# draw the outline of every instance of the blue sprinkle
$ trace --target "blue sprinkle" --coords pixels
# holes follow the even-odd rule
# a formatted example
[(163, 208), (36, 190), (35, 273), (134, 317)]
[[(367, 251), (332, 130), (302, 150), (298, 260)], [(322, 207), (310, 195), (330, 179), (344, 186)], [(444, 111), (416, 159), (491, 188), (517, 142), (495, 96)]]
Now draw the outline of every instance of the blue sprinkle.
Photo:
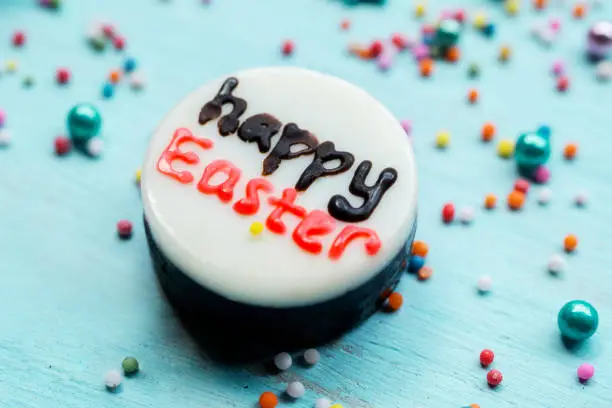
[(420, 256), (414, 255), (412, 255), (409, 262), (408, 268), (410, 272), (416, 272), (420, 270), (425, 264), (425, 258)]
[(102, 89), (102, 96), (107, 99), (112, 98), (114, 94), (114, 88), (112, 84), (108, 83), (105, 83)]
[(543, 136), (548, 137), (551, 135), (551, 129), (549, 126), (543, 125), (538, 128), (537, 133), (538, 133)]
[(482, 29), (483, 34), (487, 37), (493, 37), (495, 33), (495, 27), (493, 23), (487, 23)]
[(124, 70), (126, 73), (130, 73), (134, 71), (136, 68), (136, 63), (135, 59), (131, 58), (127, 58), (124, 62)]

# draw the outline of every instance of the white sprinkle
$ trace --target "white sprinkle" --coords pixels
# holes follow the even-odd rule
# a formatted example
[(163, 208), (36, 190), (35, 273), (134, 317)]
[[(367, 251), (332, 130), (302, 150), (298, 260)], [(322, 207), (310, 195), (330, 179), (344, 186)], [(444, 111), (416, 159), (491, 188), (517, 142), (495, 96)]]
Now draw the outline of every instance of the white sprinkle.
[(487, 275), (483, 275), (478, 279), (477, 284), (478, 291), (482, 293), (487, 293), (491, 290), (492, 286), (492, 279), (491, 277)]
[(556, 254), (551, 256), (548, 263), (548, 270), (551, 274), (556, 275), (561, 273), (565, 270), (566, 264), (566, 263), (562, 256), (558, 254)]
[(579, 192), (575, 197), (575, 204), (579, 207), (585, 207), (588, 202), (588, 195), (585, 193), (587, 192)]
[(531, 35), (537, 39), (539, 39), (540, 38), (542, 33), (545, 29), (546, 27), (540, 23), (536, 23), (531, 27), (530, 31)]
[(293, 381), (295, 382), (292, 382), (287, 385), (286, 392), (290, 397), (295, 398), (300, 398), (304, 396), (305, 392), (306, 391), (304, 386), (301, 382), (297, 381)]
[(86, 146), (86, 150), (88, 154), (94, 157), (99, 157), (102, 153), (104, 148), (104, 144), (102, 139), (100, 138), (93, 138), (88, 141)]
[(116, 389), (121, 383), (123, 379), (122, 375), (119, 371), (115, 370), (110, 370), (105, 374), (104, 378), (104, 382), (107, 388), (111, 389)]
[(548, 204), (548, 203), (552, 197), (552, 192), (551, 190), (547, 188), (542, 188), (544, 189), (540, 190), (538, 198), (538, 202), (540, 205), (544, 205)]
[(330, 408), (332, 403), (328, 398), (322, 397), (323, 398), (319, 398), (316, 400), (314, 408)]
[(141, 73), (138, 72), (134, 73), (130, 76), (130, 86), (135, 90), (139, 90), (143, 88), (145, 84), (145, 80), (143, 75)]
[(99, 22), (93, 22), (88, 28), (86, 32), (86, 35), (88, 39), (92, 40), (105, 37), (104, 36), (103, 29), (103, 24)]
[(596, 67), (596, 77), (601, 81), (607, 81), (611, 79), (612, 79), (612, 61), (603, 61), (599, 63), (598, 63)]
[(550, 46), (556, 40), (557, 34), (549, 28), (543, 28), (540, 32), (538, 36), (538, 38), (543, 45)]
[(8, 129), (0, 129), (0, 148), (9, 146), (12, 140), (12, 136)]
[(470, 224), (473, 222), (474, 218), (474, 209), (471, 207), (464, 207), (460, 209), (458, 216), (459, 221), (464, 224)]
[(310, 365), (314, 365), (318, 363), (320, 360), (320, 353), (315, 349), (309, 349), (305, 351), (303, 356), (306, 363)]
[(288, 370), (292, 365), (292, 359), (291, 355), (285, 352), (284, 352), (277, 354), (274, 359), (274, 363), (277, 368), (282, 371)]

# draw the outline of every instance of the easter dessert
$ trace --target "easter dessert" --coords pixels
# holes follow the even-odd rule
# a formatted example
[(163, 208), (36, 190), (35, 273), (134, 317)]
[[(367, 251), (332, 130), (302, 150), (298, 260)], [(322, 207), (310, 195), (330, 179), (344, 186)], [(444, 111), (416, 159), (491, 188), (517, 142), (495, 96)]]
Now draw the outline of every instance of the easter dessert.
[(335, 339), (372, 315), (399, 281), (416, 228), (417, 181), (413, 153), (406, 134), (392, 114), (366, 92), (342, 80), (309, 70), (285, 67), (254, 69), (225, 76), (208, 83), (186, 97), (164, 120), (153, 135), (143, 167), (141, 183), (145, 223), (149, 245), (159, 281), (168, 298), (200, 340), (210, 346), (251, 357), (317, 345)]

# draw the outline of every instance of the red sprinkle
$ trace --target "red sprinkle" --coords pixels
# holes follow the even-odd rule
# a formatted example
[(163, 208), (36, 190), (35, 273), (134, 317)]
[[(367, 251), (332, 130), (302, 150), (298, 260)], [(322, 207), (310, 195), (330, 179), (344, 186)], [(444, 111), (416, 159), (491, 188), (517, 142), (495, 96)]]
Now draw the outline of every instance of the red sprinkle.
[(466, 14), (465, 10), (461, 9), (454, 11), (454, 13), (453, 18), (460, 23), (462, 23), (464, 22), (466, 18)]
[(117, 224), (117, 228), (118, 234), (121, 239), (129, 239), (132, 235), (132, 231), (133, 227), (131, 222), (127, 220), (120, 220)]
[(21, 31), (18, 31), (14, 33), (12, 40), (13, 45), (16, 47), (20, 47), (24, 45), (25, 43), (26, 38), (25, 33)]
[(409, 39), (404, 35), (400, 33), (395, 33), (394, 35), (393, 33), (391, 40), (394, 45), (400, 50), (404, 50), (408, 48), (409, 44)]
[(289, 56), (293, 54), (295, 47), (295, 45), (293, 41), (289, 40), (285, 40), (282, 45), (281, 50), (282, 54), (286, 56)]
[(566, 91), (569, 87), (569, 78), (564, 76), (561, 77), (557, 79), (557, 87), (558, 91), (562, 92)]
[(343, 19), (340, 26), (342, 30), (346, 30), (350, 29), (351, 25), (351, 21), (348, 19)]
[(65, 155), (69, 153), (72, 147), (71, 140), (68, 138), (64, 136), (57, 136), (54, 140), (54, 146), (55, 154), (59, 156), (61, 156)]
[(519, 191), (525, 194), (528, 192), (530, 185), (528, 181), (524, 179), (519, 179), (515, 182), (514, 186), (514, 190)]
[(58, 68), (56, 74), (56, 79), (59, 84), (67, 84), (70, 80), (71, 75), (69, 70), (66, 68)]
[(108, 38), (113, 38), (115, 34), (115, 30), (113, 26), (109, 24), (105, 24), (102, 28), (103, 34)]
[(483, 367), (487, 367), (494, 362), (494, 352), (488, 349), (485, 349), (481, 351), (480, 356), (480, 362)]
[(376, 40), (371, 43), (369, 47), (369, 51), (372, 56), (372, 57), (377, 58), (384, 50), (384, 45), (381, 40)]
[(503, 376), (501, 372), (497, 369), (493, 369), (487, 373), (487, 381), (490, 387), (495, 387), (499, 385), (502, 381), (503, 380)]
[(119, 51), (124, 49), (126, 45), (126, 42), (124, 38), (120, 36), (117, 36), (113, 38), (113, 44), (116, 50), (120, 50)]
[(448, 203), (446, 204), (445, 204), (442, 210), (442, 219), (444, 223), (450, 223), (454, 220), (455, 212), (455, 208), (453, 204), (452, 203)]

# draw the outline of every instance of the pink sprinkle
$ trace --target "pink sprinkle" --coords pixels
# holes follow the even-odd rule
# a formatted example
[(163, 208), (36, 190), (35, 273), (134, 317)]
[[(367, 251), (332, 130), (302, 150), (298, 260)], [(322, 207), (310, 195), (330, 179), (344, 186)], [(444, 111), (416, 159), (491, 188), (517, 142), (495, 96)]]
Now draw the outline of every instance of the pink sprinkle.
[(594, 370), (595, 370), (593, 366), (587, 363), (584, 363), (578, 367), (577, 372), (578, 377), (581, 382), (585, 382), (592, 378), (594, 374)]
[(515, 182), (514, 186), (514, 190), (519, 191), (525, 194), (527, 194), (527, 193), (529, 189), (529, 183), (527, 180), (523, 179), (519, 179)]
[(107, 38), (113, 38), (115, 34), (115, 30), (113, 26), (110, 24), (105, 24), (104, 26), (103, 24), (102, 30), (104, 34)]
[(378, 61), (378, 68), (384, 71), (388, 70), (392, 65), (393, 63), (393, 54), (390, 52), (384, 52), (379, 56)]
[(554, 75), (558, 77), (564, 75), (565, 73), (565, 65), (563, 61), (559, 60), (558, 60), (553, 63), (552, 67), (552, 71)]
[(452, 10), (446, 9), (441, 12), (441, 20), (452, 19), (454, 19), (455, 15), (455, 12)]
[(548, 182), (551, 176), (551, 172), (550, 171), (547, 167), (542, 165), (543, 166), (538, 166), (535, 171), (533, 176), (535, 180), (538, 184), (544, 184)]
[(410, 120), (401, 120), (400, 123), (407, 135), (410, 135), (412, 132), (412, 125)]
[(565, 76), (560, 76), (557, 80), (557, 90), (560, 92), (566, 92), (569, 87), (569, 78)]
[(413, 46), (413, 42), (405, 35), (400, 33), (396, 33), (391, 36), (391, 41), (395, 46), (400, 51), (404, 50)]
[(124, 38), (120, 36), (116, 36), (113, 40), (113, 44), (116, 50), (120, 51), (124, 49), (126, 45), (126, 42)]
[(416, 60), (419, 61), (421, 60), (429, 57), (429, 48), (424, 44), (419, 44), (413, 48), (413, 54)]
[(549, 19), (549, 26), (553, 32), (557, 33), (560, 31), (561, 27), (561, 22), (559, 18), (553, 17)]
[(130, 221), (126, 220), (120, 220), (117, 224), (117, 228), (118, 234), (121, 239), (127, 239), (131, 237), (132, 235), (132, 224)]
[(5, 125), (6, 119), (6, 114), (1, 108), (0, 111), (0, 127), (3, 127)]
[(461, 9), (455, 10), (453, 18), (460, 23), (462, 23), (464, 22), (466, 18), (466, 14), (465, 10)]

